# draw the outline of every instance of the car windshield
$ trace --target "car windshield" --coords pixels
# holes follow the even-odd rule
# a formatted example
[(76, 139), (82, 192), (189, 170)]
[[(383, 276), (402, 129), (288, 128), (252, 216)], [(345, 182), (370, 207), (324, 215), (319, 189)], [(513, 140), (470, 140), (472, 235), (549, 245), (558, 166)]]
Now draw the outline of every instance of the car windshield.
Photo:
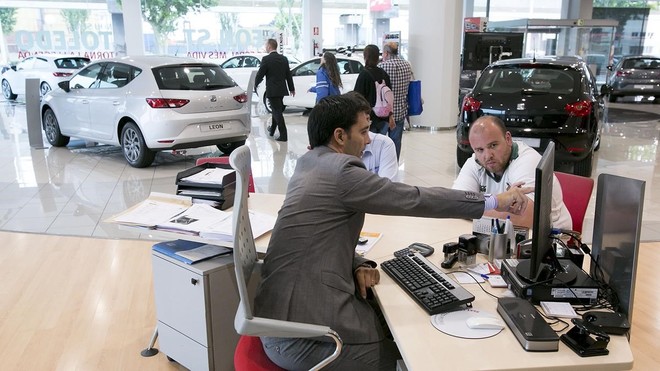
[(538, 66), (507, 66), (500, 68), (492, 68), (486, 71), (481, 77), (475, 88), (475, 92), (484, 93), (517, 93), (523, 91), (531, 93), (543, 94), (547, 93), (556, 94), (570, 94), (575, 91), (579, 91), (580, 75), (576, 70), (565, 68), (550, 68)]
[(65, 69), (69, 68), (70, 69), (78, 69), (83, 67), (89, 63), (91, 59), (85, 58), (61, 58), (54, 60), (54, 62), (58, 69), (59, 68)]
[(660, 69), (660, 59), (652, 58), (636, 58), (634, 59), (628, 59), (623, 62), (622, 69)]
[(165, 90), (212, 90), (230, 88), (236, 86), (232, 79), (218, 66), (209, 64), (199, 65), (188, 64), (186, 65), (177, 65), (154, 68), (153, 71), (156, 81), (160, 89)]

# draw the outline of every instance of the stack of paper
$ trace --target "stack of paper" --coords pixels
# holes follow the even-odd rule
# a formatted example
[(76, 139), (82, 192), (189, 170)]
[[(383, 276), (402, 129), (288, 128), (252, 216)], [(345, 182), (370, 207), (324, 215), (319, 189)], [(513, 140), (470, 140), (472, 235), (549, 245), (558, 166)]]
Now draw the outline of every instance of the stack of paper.
[[(108, 219), (107, 222), (158, 230), (190, 235), (198, 235), (204, 238), (228, 242), (233, 241), (233, 222), (232, 213), (216, 209), (205, 203), (193, 203), (190, 197), (168, 195), (153, 192), (147, 199), (123, 212)], [(254, 237), (257, 238), (273, 229), (276, 218), (271, 215), (250, 211), (249, 216)]]

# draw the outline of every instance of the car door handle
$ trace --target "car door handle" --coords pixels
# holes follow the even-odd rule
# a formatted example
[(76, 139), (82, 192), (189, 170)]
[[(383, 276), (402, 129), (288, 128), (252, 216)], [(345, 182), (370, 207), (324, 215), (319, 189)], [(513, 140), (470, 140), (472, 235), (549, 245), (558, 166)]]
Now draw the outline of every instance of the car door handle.
[(120, 105), (120, 102), (118, 101), (113, 101), (113, 105), (116, 106)]
[(81, 103), (83, 104), (87, 104), (90, 102), (87, 100), (82, 100)]

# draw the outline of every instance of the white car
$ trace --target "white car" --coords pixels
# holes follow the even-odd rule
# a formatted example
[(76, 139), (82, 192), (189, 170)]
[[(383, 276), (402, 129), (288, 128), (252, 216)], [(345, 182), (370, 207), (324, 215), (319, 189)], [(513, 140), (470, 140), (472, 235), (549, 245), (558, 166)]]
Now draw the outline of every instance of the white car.
[(71, 136), (95, 142), (121, 146), (126, 160), (132, 167), (145, 167), (152, 164), (157, 150), (191, 148), (216, 144), (222, 152), (227, 153), (244, 144), (251, 130), (250, 114), (245, 90), (236, 85), (217, 64), (201, 62), (195, 59), (160, 56), (137, 56), (100, 60), (89, 64), (70, 79), (59, 84), (60, 88), (52, 91), (44, 97), (41, 107), (42, 125), (49, 143), (55, 146), (66, 146)]
[[(220, 67), (240, 86), (245, 89), (247, 88), (251, 72), (258, 70), (263, 57), (267, 55), (266, 53), (252, 53), (250, 54), (243, 54), (231, 57), (220, 64)], [(289, 62), (290, 68), (294, 68), (299, 62), (299, 60), (291, 56), (286, 56)]]
[(39, 90), (42, 96), (57, 86), (59, 82), (69, 79), (72, 74), (89, 63), (91, 59), (84, 57), (78, 57), (62, 55), (36, 55), (24, 59), (5, 71), (1, 77), (2, 92), (5, 99), (12, 100), (16, 99), (19, 94), (21, 95), (25, 94), (25, 80), (28, 78), (40, 78)]
[[(315, 57), (299, 64), (291, 70), (294, 82), (296, 96), (285, 96), (283, 102), (285, 106), (299, 107), (310, 109), (314, 107), (316, 103), (316, 93), (307, 91), (312, 87), (316, 85), (316, 73), (320, 67), (321, 57)], [(360, 72), (364, 67), (362, 61), (358, 58), (339, 55), (336, 55), (339, 70), (342, 74), (341, 77), (343, 86), (340, 90), (342, 94), (353, 90), (355, 83)], [(257, 88), (257, 94), (263, 102), (268, 112), (271, 112), (270, 105), (265, 96), (266, 81), (264, 80)]]

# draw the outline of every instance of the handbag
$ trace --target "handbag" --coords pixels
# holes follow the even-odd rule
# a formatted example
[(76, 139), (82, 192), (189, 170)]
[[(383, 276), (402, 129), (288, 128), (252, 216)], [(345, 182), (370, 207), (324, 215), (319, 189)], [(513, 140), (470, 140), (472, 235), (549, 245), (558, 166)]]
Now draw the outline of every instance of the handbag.
[(408, 115), (413, 116), (420, 115), (423, 110), (423, 103), (421, 95), (421, 80), (413, 80), (409, 84), (407, 100), (408, 98)]

